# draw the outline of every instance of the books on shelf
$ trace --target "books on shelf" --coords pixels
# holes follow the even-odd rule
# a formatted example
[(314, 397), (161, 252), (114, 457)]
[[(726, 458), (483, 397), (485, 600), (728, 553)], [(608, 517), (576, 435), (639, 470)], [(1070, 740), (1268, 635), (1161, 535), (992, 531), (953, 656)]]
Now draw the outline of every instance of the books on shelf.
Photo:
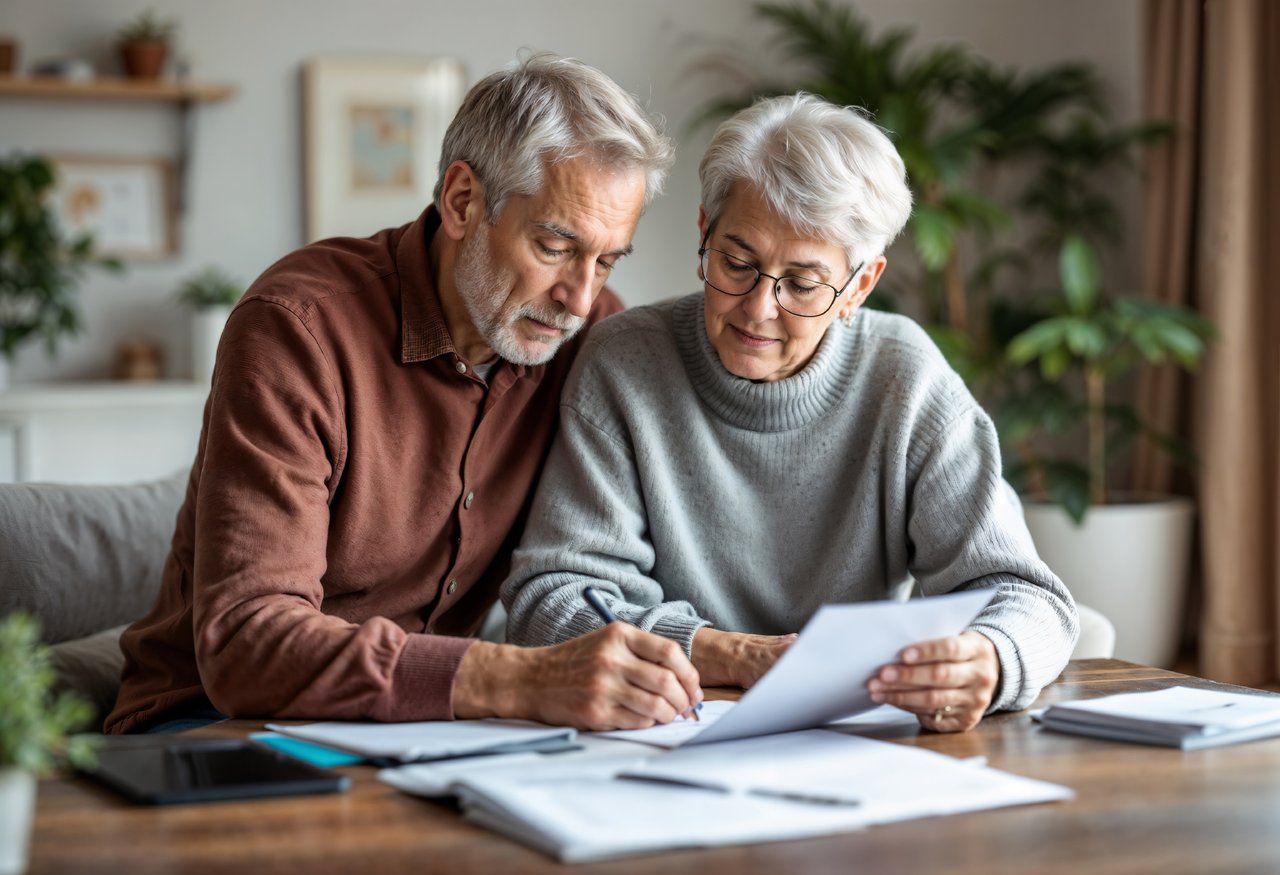
[(1121, 694), (1096, 699), (1053, 704), (1038, 716), (1045, 727), (1058, 731), (1132, 742), (1169, 746), (1193, 750), (1280, 736), (1280, 696), (1260, 693), (1254, 694), (1192, 688), (1179, 686), (1157, 691)]

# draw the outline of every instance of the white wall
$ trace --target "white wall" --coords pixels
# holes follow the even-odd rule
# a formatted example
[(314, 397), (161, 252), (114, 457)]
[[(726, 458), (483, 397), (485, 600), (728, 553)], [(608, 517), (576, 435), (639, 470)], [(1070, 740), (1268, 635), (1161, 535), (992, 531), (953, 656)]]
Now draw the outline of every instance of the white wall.
[[(724, 84), (690, 69), (714, 42), (743, 46), (747, 57), (768, 57), (766, 29), (745, 0), (479, 0), (463, 4), (428, 0), (101, 0), (0, 0), (0, 30), (20, 40), (20, 64), (61, 54), (87, 57), (104, 73), (118, 70), (109, 43), (117, 27), (147, 5), (180, 22), (179, 52), (189, 60), (194, 78), (235, 84), (237, 97), (199, 110), (180, 255), (160, 262), (132, 262), (124, 277), (95, 276), (82, 288), (88, 334), (67, 343), (53, 362), (38, 347), (25, 350), (16, 362), (15, 382), (107, 376), (119, 341), (148, 336), (165, 346), (169, 377), (189, 375), (186, 314), (170, 301), (180, 277), (213, 262), (248, 280), (303, 240), (299, 64), (314, 53), (450, 55), (463, 58), (471, 81), (509, 62), (522, 47), (552, 50), (597, 65), (667, 118), (681, 151), (666, 193), (642, 220), (634, 254), (615, 275), (614, 287), (633, 305), (694, 289), (697, 163), (711, 131), (689, 132), (689, 120)], [(1140, 2), (1127, 0), (868, 0), (855, 5), (878, 29), (903, 24), (917, 28), (917, 47), (936, 42), (965, 42), (998, 63), (1031, 66), (1076, 59), (1094, 63), (1112, 90), (1119, 120), (1135, 118), (1139, 103)], [(0, 100), (0, 154), (16, 149), (126, 155), (170, 155), (177, 140), (177, 113), (154, 106), (47, 103)], [(1133, 282), (1137, 252), (1132, 251), (1117, 268), (1122, 282)], [(1136, 186), (1123, 196), (1131, 219), (1136, 216)]]

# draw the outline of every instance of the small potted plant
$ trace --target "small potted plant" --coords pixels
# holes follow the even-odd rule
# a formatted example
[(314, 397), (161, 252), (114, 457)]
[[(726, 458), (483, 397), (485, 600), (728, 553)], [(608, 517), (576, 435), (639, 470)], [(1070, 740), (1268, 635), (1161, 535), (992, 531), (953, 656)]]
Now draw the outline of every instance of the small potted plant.
[(88, 702), (70, 694), (53, 694), (55, 676), (49, 648), (40, 643), (37, 621), (24, 613), (16, 612), (0, 619), (0, 724), (0, 875), (25, 872), (34, 806), (37, 775), (63, 763), (86, 765), (92, 761), (94, 748), (91, 736), (69, 736), (68, 732), (80, 728), (89, 720), (92, 710)]
[(171, 41), (176, 28), (176, 22), (160, 18), (153, 9), (146, 9), (117, 32), (117, 41), (126, 73), (130, 78), (151, 80), (159, 77), (167, 60)]
[(219, 338), (232, 308), (244, 293), (245, 285), (217, 267), (209, 266), (184, 280), (177, 293), (177, 300), (192, 309), (192, 347), (194, 380), (204, 382), (211, 380)]
[(50, 162), (39, 156), (16, 155), (0, 159), (0, 391), (8, 387), (9, 367), (21, 347), (34, 339), (43, 339), (48, 353), (53, 356), (61, 338), (79, 333), (82, 321), (76, 295), (83, 270), (90, 264), (120, 271), (119, 260), (94, 256), (92, 238), (88, 235), (70, 236), (61, 228), (47, 198), (55, 183), (55, 172)]

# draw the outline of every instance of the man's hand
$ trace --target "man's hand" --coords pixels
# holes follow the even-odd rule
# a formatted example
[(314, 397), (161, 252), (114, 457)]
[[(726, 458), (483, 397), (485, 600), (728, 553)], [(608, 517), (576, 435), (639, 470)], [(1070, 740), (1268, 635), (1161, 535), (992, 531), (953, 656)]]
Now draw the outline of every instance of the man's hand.
[(734, 686), (748, 688), (754, 685), (773, 665), (797, 638), (795, 633), (779, 636), (771, 636), (728, 632), (704, 627), (695, 632), (692, 649), (692, 662), (706, 686)]
[(884, 666), (867, 685), (874, 702), (893, 705), (917, 714), (922, 726), (941, 732), (967, 731), (977, 725), (990, 705), (1000, 679), (1000, 667), (994, 644), (980, 632), (967, 631), (960, 634), (923, 642), (904, 648), (898, 662)]
[(703, 698), (698, 674), (677, 643), (623, 623), (612, 623), (581, 637), (554, 646), (527, 648), (477, 642), (466, 652), (455, 678), (453, 704), (456, 718), (497, 716), (519, 718), (592, 731), (645, 728), (687, 714)]

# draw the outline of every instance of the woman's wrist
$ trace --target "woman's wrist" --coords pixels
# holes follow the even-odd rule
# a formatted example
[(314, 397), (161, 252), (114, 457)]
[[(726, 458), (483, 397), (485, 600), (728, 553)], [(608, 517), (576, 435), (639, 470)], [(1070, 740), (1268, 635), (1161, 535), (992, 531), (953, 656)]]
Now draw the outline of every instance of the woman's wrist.
[(703, 686), (741, 686), (735, 671), (738, 665), (738, 648), (737, 636), (731, 633), (704, 626), (696, 631), (692, 639), (691, 659)]

